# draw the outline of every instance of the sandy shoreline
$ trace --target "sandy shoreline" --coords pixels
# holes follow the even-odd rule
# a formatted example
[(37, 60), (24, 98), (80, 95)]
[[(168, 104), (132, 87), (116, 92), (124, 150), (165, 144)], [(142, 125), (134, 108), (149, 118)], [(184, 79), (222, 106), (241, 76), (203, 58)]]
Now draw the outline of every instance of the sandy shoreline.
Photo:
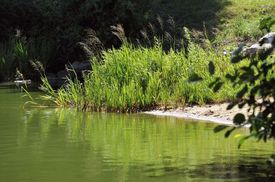
[(241, 109), (240, 109), (236, 106), (232, 109), (231, 110), (227, 110), (228, 103), (224, 103), (220, 104), (214, 104), (199, 106), (188, 106), (183, 108), (173, 109), (165, 111), (161, 110), (154, 110), (146, 112), (144, 113), (159, 116), (169, 116), (173, 117), (191, 119), (195, 120), (199, 120), (208, 122), (212, 122), (220, 124), (233, 125), (233, 119), (235, 114), (240, 113), (247, 114), (247, 108), (245, 107)]

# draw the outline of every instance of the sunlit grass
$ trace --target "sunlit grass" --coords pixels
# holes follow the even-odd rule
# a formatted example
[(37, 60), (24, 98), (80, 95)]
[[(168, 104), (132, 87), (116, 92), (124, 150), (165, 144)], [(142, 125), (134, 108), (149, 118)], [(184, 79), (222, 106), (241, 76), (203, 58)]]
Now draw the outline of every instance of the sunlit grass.
[[(224, 7), (224, 9), (219, 12), (218, 15), (220, 22), (218, 26), (219, 31), (217, 33), (215, 39), (214, 37), (214, 42), (220, 46), (223, 46), (224, 48), (228, 48), (228, 45), (235, 45), (240, 42), (246, 42), (250, 43), (259, 39), (263, 34), (259, 29), (259, 24), (261, 19), (271, 16), (275, 16), (275, 1), (269, 0), (229, 0), (228, 5)], [(275, 31), (275, 27), (273, 25), (272, 31)]]
[[(83, 110), (106, 111), (134, 112), (142, 110), (148, 110), (157, 107), (167, 108), (168, 107), (177, 107), (192, 103), (201, 104), (208, 102), (219, 102), (231, 99), (234, 97), (235, 92), (230, 85), (226, 86), (219, 93), (215, 93), (209, 88), (209, 84), (213, 81), (213, 77), (208, 73), (208, 65), (209, 61), (213, 61), (217, 67), (216, 75), (223, 77), (227, 73), (233, 71), (233, 67), (230, 63), (228, 57), (215, 52), (213, 49), (205, 50), (193, 43), (190, 44), (188, 57), (184, 51), (176, 52), (172, 50), (166, 53), (162, 49), (160, 45), (150, 48), (135, 47), (126, 43), (118, 50), (113, 49), (103, 53), (103, 61), (95, 59), (91, 61), (93, 70), (89, 73), (84, 75), (84, 82), (82, 83), (76, 79), (68, 79), (66, 85), (64, 86), (55, 93), (50, 89), (49, 94), (57, 105), (67, 107), (76, 107)], [(46, 83), (46, 90), (48, 86)]]

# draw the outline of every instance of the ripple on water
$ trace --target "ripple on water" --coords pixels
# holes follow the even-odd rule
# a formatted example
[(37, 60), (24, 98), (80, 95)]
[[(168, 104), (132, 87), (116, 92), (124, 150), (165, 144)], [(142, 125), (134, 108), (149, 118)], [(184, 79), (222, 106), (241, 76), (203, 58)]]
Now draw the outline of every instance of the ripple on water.
[[(0, 88), (0, 99), (5, 98), (9, 106), (4, 108), (0, 103), (0, 181), (25, 181), (48, 182), (71, 181), (97, 181), (101, 182), (112, 181), (118, 182), (125, 181), (136, 182), (140, 181), (157, 182), (171, 181), (175, 182), (180, 181), (249, 181), (253, 179), (273, 179), (266, 177), (268, 173), (265, 160), (274, 150), (274, 143), (265, 144), (248, 141), (239, 151), (237, 148), (238, 140), (234, 137), (223, 139), (223, 133), (217, 134), (213, 133), (214, 124), (187, 121), (168, 117), (157, 117), (139, 114), (128, 115), (116, 114), (83, 113), (68, 109), (35, 109), (23, 110), (19, 105), (23, 103), (19, 98), (20, 94), (4, 93)], [(247, 131), (240, 130), (241, 135)]]

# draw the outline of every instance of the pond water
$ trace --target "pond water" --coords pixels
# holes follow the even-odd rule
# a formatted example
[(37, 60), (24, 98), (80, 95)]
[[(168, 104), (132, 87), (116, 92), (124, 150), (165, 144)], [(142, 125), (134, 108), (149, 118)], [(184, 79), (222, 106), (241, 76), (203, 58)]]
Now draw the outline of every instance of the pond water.
[[(27, 99), (22, 97), (23, 93), (1, 86), (0, 91), (0, 182), (86, 182), (90, 181), (99, 182), (121, 182), (125, 181), (136, 182), (152, 182), (213, 181), (274, 181), (274, 168), (268, 167), (265, 160), (274, 152), (275, 142), (259, 143), (253, 140), (247, 141), (239, 151), (237, 148), (238, 139), (233, 137), (227, 139), (223, 139), (223, 133), (214, 134), (213, 129), (216, 125), (210, 123), (184, 120), (168, 117), (159, 117), (142, 114), (118, 114), (86, 113), (78, 112), (72, 109), (36, 108), (22, 107)], [(246, 129), (233, 134), (241, 135), (248, 134)]]

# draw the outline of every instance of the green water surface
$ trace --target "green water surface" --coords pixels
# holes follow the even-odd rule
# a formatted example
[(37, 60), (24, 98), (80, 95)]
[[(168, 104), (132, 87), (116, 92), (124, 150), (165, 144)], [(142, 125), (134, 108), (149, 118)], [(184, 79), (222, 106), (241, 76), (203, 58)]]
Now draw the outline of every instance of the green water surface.
[[(78, 112), (72, 109), (37, 108), (23, 107), (26, 100), (18, 90), (14, 90), (1, 86), (0, 91), (0, 182), (121, 182), (125, 181), (138, 182), (154, 182), (225, 181), (274, 181), (274, 168), (268, 167), (265, 161), (274, 151), (275, 142), (259, 143), (253, 140), (247, 141), (239, 151), (237, 147), (238, 139), (233, 137), (227, 139), (223, 139), (223, 133), (214, 134), (213, 129), (216, 125), (210, 123), (186, 120), (169, 117), (159, 117), (142, 114), (120, 114), (86, 113)], [(241, 135), (248, 134), (246, 129), (233, 134)]]

